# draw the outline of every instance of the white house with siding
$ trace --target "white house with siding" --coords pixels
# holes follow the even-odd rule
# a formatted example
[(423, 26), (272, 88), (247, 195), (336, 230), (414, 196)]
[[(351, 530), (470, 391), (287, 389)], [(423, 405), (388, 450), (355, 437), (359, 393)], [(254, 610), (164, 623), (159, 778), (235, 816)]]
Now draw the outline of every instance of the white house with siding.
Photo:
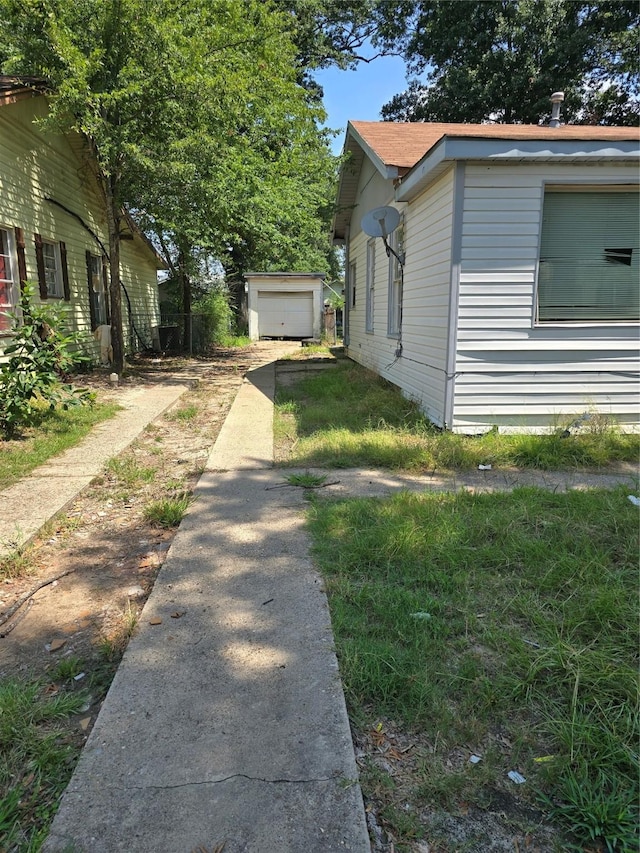
[[(98, 326), (110, 325), (107, 273), (108, 233), (104, 199), (91, 168), (91, 155), (81, 136), (45, 130), (37, 123), (48, 114), (47, 98), (39, 92), (37, 81), (0, 75), (0, 350), (7, 340), (11, 322), (7, 312), (15, 309), (23, 281), (32, 281), (37, 286), (35, 298), (69, 304), (69, 324), (74, 331), (92, 333)], [(157, 271), (164, 264), (131, 222), (121, 244), (121, 268), (124, 338), (127, 349), (140, 349), (143, 341), (151, 343), (151, 329), (159, 323)], [(99, 356), (99, 343), (89, 333), (86, 344)]]
[[(630, 430), (640, 422), (640, 356), (639, 196), (640, 132), (636, 128), (369, 122), (353, 121), (348, 124), (333, 229), (333, 240), (346, 246), (345, 348), (350, 357), (398, 386), (436, 425), (459, 432), (479, 433), (496, 426), (502, 431), (540, 431), (585, 412), (599, 411)], [(365, 213), (387, 204), (399, 210), (401, 223), (388, 240), (405, 264), (386, 254), (383, 240), (367, 236), (360, 224)]]

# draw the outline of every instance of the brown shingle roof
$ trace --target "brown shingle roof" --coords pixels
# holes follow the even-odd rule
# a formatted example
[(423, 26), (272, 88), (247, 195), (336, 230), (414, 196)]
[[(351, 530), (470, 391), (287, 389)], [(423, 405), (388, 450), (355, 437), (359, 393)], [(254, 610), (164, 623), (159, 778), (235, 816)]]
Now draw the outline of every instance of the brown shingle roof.
[(598, 140), (639, 140), (640, 129), (631, 127), (615, 127), (576, 125), (563, 125), (558, 128), (534, 125), (496, 124), (414, 123), (352, 121), (350, 125), (386, 166), (395, 166), (402, 172), (411, 168), (444, 136), (454, 137), (487, 138), (511, 140), (575, 140), (579, 141)]

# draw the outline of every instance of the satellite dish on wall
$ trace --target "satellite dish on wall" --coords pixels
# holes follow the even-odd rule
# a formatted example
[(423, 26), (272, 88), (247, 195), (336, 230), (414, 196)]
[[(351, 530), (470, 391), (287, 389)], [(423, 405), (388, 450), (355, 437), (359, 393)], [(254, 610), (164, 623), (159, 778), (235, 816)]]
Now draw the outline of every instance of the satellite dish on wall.
[(393, 232), (398, 226), (400, 222), (400, 214), (396, 208), (389, 206), (383, 206), (371, 210), (361, 219), (361, 228), (368, 236), (385, 238)]

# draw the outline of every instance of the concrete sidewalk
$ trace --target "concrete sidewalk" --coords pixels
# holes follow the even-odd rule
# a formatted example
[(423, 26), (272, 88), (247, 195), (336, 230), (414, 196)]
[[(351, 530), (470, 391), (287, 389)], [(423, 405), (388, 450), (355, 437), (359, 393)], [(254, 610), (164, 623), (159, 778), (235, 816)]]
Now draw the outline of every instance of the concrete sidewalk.
[(147, 424), (168, 409), (189, 388), (187, 384), (175, 382), (124, 390), (118, 394), (116, 401), (123, 408), (111, 419), (96, 426), (80, 444), (55, 457), (12, 486), (0, 493), (3, 510), (0, 520), (0, 556), (28, 543), (46, 522), (70, 503), (101, 472), (106, 461), (121, 452), (137, 437)]
[(272, 468), (272, 410), (275, 364), (250, 372), (234, 403), (199, 484), (194, 505), (181, 526), (141, 616), (139, 630), (130, 643), (61, 804), (43, 851), (86, 853), (184, 853), (215, 850), (224, 843), (224, 853), (318, 853), (344, 850), (365, 853), (370, 850), (363, 805), (322, 581), (310, 563), (302, 519), (303, 500), (300, 490), (273, 489), (283, 476)]

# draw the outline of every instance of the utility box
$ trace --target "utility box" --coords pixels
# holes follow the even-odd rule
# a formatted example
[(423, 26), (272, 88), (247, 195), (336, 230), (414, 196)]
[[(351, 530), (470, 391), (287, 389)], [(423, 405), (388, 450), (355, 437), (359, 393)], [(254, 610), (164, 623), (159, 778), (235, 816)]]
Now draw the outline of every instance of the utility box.
[(308, 338), (320, 338), (322, 325), (324, 273), (295, 273), (291, 272), (269, 273), (252, 273), (244, 275), (247, 294), (249, 337), (254, 341), (262, 338), (302, 340)]

